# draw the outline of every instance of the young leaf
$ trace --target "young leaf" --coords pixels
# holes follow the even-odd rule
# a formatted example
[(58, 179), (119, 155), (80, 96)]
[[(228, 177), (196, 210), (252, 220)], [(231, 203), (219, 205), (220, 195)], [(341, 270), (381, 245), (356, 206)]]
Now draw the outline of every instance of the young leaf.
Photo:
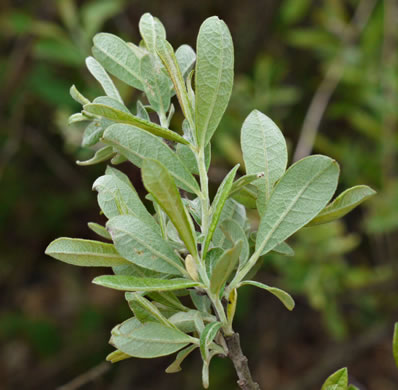
[(100, 63), (93, 57), (90, 56), (86, 58), (86, 65), (88, 69), (92, 75), (101, 85), (105, 92), (107, 96), (113, 98), (121, 103), (124, 103), (119, 93), (112, 80)]
[(81, 145), (84, 147), (89, 147), (96, 144), (100, 139), (101, 138), (106, 127), (110, 125), (112, 122), (103, 119), (97, 120), (99, 119), (94, 119), (85, 129), (84, 131)]
[(228, 298), (227, 309), (227, 315), (228, 323), (231, 324), (232, 324), (235, 314), (236, 309), (237, 301), (238, 296), (237, 289), (233, 289), (230, 293)]
[(251, 285), (265, 290), (269, 292), (278, 298), (284, 305), (290, 311), (294, 309), (295, 303), (292, 297), (286, 292), (280, 289), (273, 287), (271, 287), (262, 283), (255, 281), (245, 280), (239, 284), (239, 287), (245, 285)]
[(371, 197), (377, 193), (369, 187), (365, 185), (359, 185), (354, 187), (353, 187), (346, 190), (342, 193), (332, 202), (328, 205), (311, 221), (306, 226), (312, 226), (327, 223), (340, 218), (345, 215), (360, 204)]
[(89, 228), (95, 233), (101, 237), (105, 239), (112, 240), (112, 239), (106, 228), (101, 225), (98, 224), (93, 222), (89, 222), (88, 225)]
[(84, 122), (85, 121), (89, 121), (90, 119), (84, 115), (80, 113), (74, 113), (76, 114), (72, 114), (68, 119), (68, 125), (70, 125), (74, 123)]
[(330, 375), (324, 383), (321, 389), (322, 390), (347, 390), (348, 384), (348, 373), (347, 368), (343, 368)]
[(105, 216), (109, 219), (118, 215), (131, 215), (136, 217), (150, 226), (155, 230), (159, 231), (159, 226), (155, 220), (145, 207), (132, 185), (127, 184), (116, 176), (107, 174), (98, 178), (93, 185), (93, 190), (98, 191), (98, 203)]
[(86, 112), (97, 115), (115, 122), (118, 123), (122, 123), (131, 125), (155, 135), (169, 140), (185, 144), (188, 144), (188, 141), (176, 133), (168, 129), (162, 127), (152, 122), (147, 121), (131, 114), (114, 108), (103, 104), (91, 103), (84, 106), (84, 112)]
[(163, 25), (158, 18), (154, 17), (149, 13), (146, 13), (141, 16), (139, 23), (139, 30), (142, 37), (148, 50), (153, 53), (156, 53), (157, 40), (161, 39), (166, 39), (166, 33), (165, 29)]
[(184, 44), (177, 48), (175, 55), (182, 75), (184, 79), (185, 79), (192, 69), (196, 59), (196, 55), (194, 49), (193, 51), (192, 47), (186, 44)]
[(201, 312), (208, 313), (210, 312), (211, 302), (208, 296), (198, 294), (198, 292), (194, 290), (190, 290), (190, 296), (195, 307)]
[(329, 157), (318, 155), (314, 155), (305, 158), (292, 165), (278, 183), (272, 193), (267, 205), (264, 215), (262, 217), (256, 239), (256, 252), (263, 254), (267, 253), (302, 227), (318, 214), (331, 198), (335, 191), (337, 184), (339, 173), (339, 168), (337, 163)]
[(168, 216), (178, 232), (180, 237), (185, 244), (189, 252), (195, 257), (197, 254), (196, 240), (194, 226), (190, 216), (182, 202), (180, 195), (173, 179), (163, 164), (155, 160), (147, 159), (142, 166), (142, 175), (144, 186), (152, 195), (163, 210)]
[(169, 355), (187, 346), (195, 340), (191, 337), (178, 330), (164, 326), (158, 323), (150, 322), (142, 324), (134, 318), (125, 322), (113, 329), (110, 343), (123, 352), (131, 356), (141, 358), (152, 358)]
[(237, 171), (239, 167), (238, 163), (228, 174), (220, 185), (211, 206), (212, 213), (207, 235), (206, 236), (203, 247), (203, 258), (205, 257), (210, 243), (217, 225), (219, 221), (222, 210), (227, 199), (235, 177)]
[(393, 343), (393, 355), (395, 362), (395, 363), (398, 368), (398, 321), (394, 326)]
[(150, 121), (150, 118), (148, 113), (146, 109), (140, 100), (137, 100), (136, 107), (136, 116), (147, 121)]
[(264, 173), (262, 172), (260, 173), (248, 174), (241, 177), (234, 182), (232, 186), (230, 191), (229, 196), (232, 196), (237, 193), (243, 188), (247, 186), (254, 181), (263, 177)]
[(167, 70), (170, 77), (173, 83), (176, 94), (185, 118), (187, 119), (191, 128), (194, 128), (194, 122), (192, 108), (188, 96), (187, 91), (183, 77), (173, 49), (169, 42), (164, 39), (162, 40), (157, 40), (157, 44), (156, 49), (157, 53), (162, 61)]
[(113, 149), (112, 146), (106, 146), (96, 151), (93, 157), (88, 160), (84, 161), (76, 161), (76, 165), (77, 164), (81, 166), (93, 165), (108, 160), (114, 156), (116, 154)]
[(195, 73), (195, 82), (196, 90), (195, 105), (196, 139), (199, 147), (203, 147), (209, 142), (217, 127), (225, 111), (231, 94), (233, 82), (233, 68), (234, 64), (233, 43), (229, 30), (225, 23), (217, 17), (213, 16), (205, 20), (200, 29), (197, 40), (197, 57)]
[(210, 290), (215, 296), (219, 293), (221, 289), (227, 281), (236, 266), (238, 262), (242, 247), (242, 241), (239, 241), (234, 247), (225, 251), (223, 255), (219, 258), (212, 271), (210, 282)]
[(191, 310), (187, 312), (178, 312), (169, 318), (169, 321), (179, 329), (185, 333), (189, 333), (194, 331), (198, 331), (197, 324), (200, 323), (199, 327), (200, 327), (202, 331), (204, 327), (203, 320), (200, 315), (200, 312), (195, 310)]
[(192, 287), (198, 286), (200, 283), (187, 279), (178, 278), (176, 279), (167, 279), (145, 278), (139, 278), (127, 275), (104, 275), (95, 278), (92, 283), (109, 288), (125, 291), (141, 291), (145, 292), (158, 291), (171, 291), (185, 289)]
[(94, 56), (102, 65), (107, 71), (129, 85), (140, 90), (143, 90), (142, 78), (139, 72), (140, 66), (139, 67), (140, 58), (123, 40), (116, 36), (108, 33), (99, 33), (93, 37), (94, 44), (92, 51)]
[(131, 356), (122, 352), (118, 350), (116, 350), (106, 356), (106, 361), (108, 361), (112, 363), (115, 363), (126, 359), (131, 358)]
[(294, 250), (285, 242), (281, 242), (281, 243), (274, 247), (273, 250), (274, 252), (287, 256), (294, 256), (295, 254)]
[(113, 244), (99, 242), (97, 241), (81, 239), (65, 238), (58, 238), (49, 244), (45, 252), (48, 255), (58, 260), (71, 264), (80, 266), (101, 267), (111, 267), (119, 265), (124, 265), (129, 263), (127, 260), (120, 256), (113, 245)]
[(170, 106), (170, 89), (169, 91), (170, 80), (168, 76), (164, 73), (162, 64), (157, 56), (149, 53), (143, 57), (141, 61), (141, 72), (143, 79), (144, 90), (150, 104), (153, 109), (162, 116), (164, 117)]
[(260, 215), (264, 213), (265, 205), (270, 196), (273, 187), (276, 181), (282, 176), (285, 171), (287, 163), (287, 149), (285, 140), (281, 132), (274, 122), (258, 110), (253, 110), (245, 120), (242, 127), (241, 136), (241, 141), (243, 156), (248, 174), (256, 174), (264, 171), (264, 175), (254, 183), (257, 187), (259, 191), (258, 195), (259, 199), (258, 203)]
[(112, 217), (108, 222), (106, 227), (112, 237), (118, 252), (131, 262), (139, 266), (163, 273), (167, 273), (174, 275), (187, 274), (181, 262), (181, 259), (178, 257), (169, 243), (163, 240), (158, 230), (154, 230), (144, 222), (134, 216), (126, 215)]
[(209, 323), (204, 329), (200, 336), (200, 349), (203, 361), (208, 361), (209, 355), (209, 347), (210, 345), (213, 341), (222, 325), (220, 322), (216, 321), (216, 322)]
[(165, 371), (167, 373), (176, 373), (180, 371), (181, 371), (181, 364), (189, 354), (197, 348), (197, 345), (192, 345), (184, 349), (179, 352), (178, 353), (174, 362), (167, 367)]
[(177, 155), (159, 138), (148, 133), (144, 132), (133, 126), (116, 124), (107, 128), (103, 136), (103, 141), (113, 146), (118, 151), (129, 159), (136, 166), (141, 167), (144, 159), (155, 159), (163, 164), (169, 171), (176, 181), (177, 185), (187, 191), (192, 193), (199, 194), (200, 190), (197, 182), (188, 169)]
[(78, 91), (75, 85), (72, 85), (70, 89), (70, 94), (71, 96), (74, 100), (82, 105), (84, 105), (90, 103), (90, 101)]

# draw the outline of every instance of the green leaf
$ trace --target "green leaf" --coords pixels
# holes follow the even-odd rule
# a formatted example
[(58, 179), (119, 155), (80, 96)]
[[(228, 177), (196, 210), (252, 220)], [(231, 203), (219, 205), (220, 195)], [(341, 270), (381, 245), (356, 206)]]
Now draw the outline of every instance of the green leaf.
[(177, 48), (175, 54), (182, 76), (185, 79), (191, 71), (196, 60), (196, 56), (195, 52), (192, 48), (192, 47), (186, 44), (184, 44)]
[(177, 185), (187, 191), (192, 193), (199, 194), (200, 190), (197, 182), (188, 169), (176, 154), (159, 138), (148, 133), (141, 131), (135, 127), (127, 125), (113, 125), (107, 128), (103, 136), (104, 142), (110, 144), (123, 155), (124, 155), (136, 166), (141, 167), (144, 159), (155, 159), (163, 164), (169, 171), (176, 181)]
[(146, 13), (141, 16), (139, 23), (139, 30), (142, 37), (148, 50), (153, 53), (156, 53), (157, 40), (161, 39), (166, 39), (166, 33), (165, 29), (163, 25), (158, 18), (154, 17), (149, 13)]
[(324, 383), (321, 389), (322, 390), (347, 390), (348, 384), (348, 373), (347, 368), (343, 368), (330, 375)]
[(272, 249), (274, 250), (273, 251), (286, 256), (294, 256), (295, 254), (294, 250), (285, 242), (282, 242)]
[(172, 275), (186, 274), (185, 268), (183, 267), (181, 259), (177, 256), (170, 244), (162, 239), (159, 230), (155, 230), (144, 222), (134, 216), (126, 215), (112, 217), (108, 222), (106, 227), (113, 239), (116, 248), (121, 255), (131, 262), (139, 266), (163, 273), (168, 273)]
[(97, 223), (91, 222), (89, 222), (88, 225), (89, 228), (95, 233), (101, 237), (109, 240), (113, 240), (112, 239), (106, 228), (101, 225)]
[(290, 311), (294, 309), (295, 303), (292, 297), (286, 292), (278, 288), (272, 287), (256, 281), (252, 281), (246, 280), (239, 284), (239, 287), (245, 285), (251, 285), (265, 290), (269, 292), (278, 298), (284, 305)]
[(93, 57), (90, 56), (86, 58), (86, 65), (88, 69), (93, 76), (101, 85), (105, 92), (107, 96), (113, 98), (121, 103), (124, 103), (119, 93), (112, 80), (100, 63)]
[(328, 205), (311, 221), (306, 226), (312, 226), (327, 223), (340, 218), (347, 214), (353, 209), (363, 202), (371, 197), (377, 193), (369, 187), (365, 185), (360, 185), (353, 187), (346, 190), (342, 193), (332, 202)]
[(351, 384), (352, 385), (349, 385), (347, 390), (361, 390), (359, 388)]
[(80, 93), (77, 89), (75, 85), (72, 85), (70, 89), (70, 94), (71, 96), (74, 100), (82, 105), (84, 105), (90, 103), (90, 100), (88, 99)]
[(214, 16), (205, 20), (200, 29), (197, 40), (197, 59), (195, 73), (196, 96), (195, 103), (196, 139), (199, 147), (203, 147), (209, 142), (215, 131), (225, 111), (229, 101), (233, 84), (233, 69), (234, 63), (233, 42), (228, 28), (225, 23), (216, 16)]
[(107, 355), (106, 360), (112, 363), (115, 363), (126, 359), (131, 358), (131, 356), (122, 352), (118, 350), (116, 350)]
[(230, 197), (237, 193), (242, 189), (247, 186), (254, 181), (263, 177), (264, 175), (263, 171), (260, 173), (248, 174), (241, 177), (234, 182), (231, 188), (229, 195)]
[(204, 329), (200, 336), (200, 349), (203, 361), (208, 361), (209, 355), (209, 347), (210, 345), (213, 341), (222, 325), (220, 322), (216, 321), (216, 322), (209, 323)]
[(190, 309), (183, 305), (178, 298), (173, 292), (152, 292), (147, 295), (153, 300), (165, 306), (176, 310), (183, 311), (189, 311)]
[(192, 110), (188, 96), (187, 91), (184, 80), (172, 46), (171, 46), (169, 42), (164, 39), (156, 41), (157, 45), (156, 47), (157, 53), (166, 68), (171, 79), (173, 83), (179, 103), (183, 112), (184, 116), (188, 121), (191, 128), (194, 128), (194, 122)]
[(173, 179), (164, 165), (155, 160), (147, 159), (142, 166), (142, 175), (144, 186), (148, 190), (171, 220), (178, 232), (180, 237), (185, 244), (189, 252), (196, 258), (197, 252), (196, 239), (194, 227), (191, 217), (183, 204), (179, 193)]
[(236, 221), (237, 222), (243, 227), (245, 227), (247, 222), (246, 210), (244, 206), (232, 199), (227, 199), (224, 206), (219, 219), (219, 223), (227, 219), (231, 219)]
[(68, 238), (59, 238), (51, 242), (46, 249), (45, 253), (54, 258), (70, 264), (81, 266), (94, 267), (112, 267), (114, 266), (128, 264), (128, 261), (119, 255), (115, 248), (112, 244), (91, 240)]
[(105, 287), (125, 291), (141, 291), (145, 292), (156, 291), (171, 291), (185, 289), (192, 287), (198, 286), (200, 283), (190, 280), (181, 278), (173, 279), (142, 278), (126, 275), (104, 275), (95, 278), (92, 283)]
[(213, 294), (217, 295), (228, 279), (237, 265), (242, 248), (242, 241), (239, 241), (234, 247), (225, 251), (223, 255), (219, 258), (212, 271), (212, 274), (210, 280), (210, 290)]
[(398, 321), (394, 326), (393, 343), (393, 355), (395, 362), (395, 363), (398, 368)]
[(181, 371), (181, 364), (189, 354), (197, 348), (197, 345), (192, 345), (184, 349), (179, 352), (178, 353), (174, 362), (167, 367), (165, 371), (167, 373), (176, 373), (180, 371)]
[(241, 145), (247, 173), (252, 175), (263, 171), (264, 175), (254, 183), (258, 189), (258, 204), (260, 216), (264, 212), (266, 203), (270, 196), (273, 187), (276, 182), (284, 174), (287, 163), (287, 149), (285, 140), (281, 132), (274, 122), (258, 110), (253, 110), (245, 120), (242, 126), (241, 137)]
[[(199, 175), (199, 171), (197, 161), (195, 155), (189, 146), (181, 144), (177, 144), (176, 151), (177, 154), (187, 167), (191, 173)], [(209, 143), (205, 149), (205, 161), (206, 169), (208, 170), (210, 165), (211, 153), (211, 144)]]
[[(203, 320), (200, 315), (200, 312), (196, 310), (192, 310), (185, 312), (178, 312), (167, 319), (180, 330), (185, 333), (189, 333), (195, 331), (203, 330), (204, 327)], [(197, 329), (198, 327), (202, 329)]]
[(108, 126), (113, 122), (103, 119), (94, 119), (85, 129), (83, 135), (82, 142), (82, 146), (85, 147), (89, 147), (94, 145), (98, 142), (99, 142), (107, 126)]
[(228, 249), (234, 246), (238, 241), (242, 241), (242, 248), (240, 256), (240, 264), (244, 264), (248, 258), (249, 254), (249, 243), (246, 234), (241, 225), (237, 222), (231, 219), (226, 219), (219, 224), (214, 233), (212, 243), (213, 241), (214, 246), (219, 247), (224, 249)]
[(76, 114), (72, 114), (68, 119), (68, 125), (85, 121), (87, 121), (91, 120), (82, 114), (80, 113), (74, 113)]
[(152, 358), (169, 355), (183, 348), (189, 344), (195, 339), (175, 329), (164, 326), (158, 323), (152, 322), (141, 324), (137, 319), (133, 318), (119, 325), (112, 330), (112, 336), (110, 342), (114, 346), (121, 351), (131, 356), (141, 358)]
[(164, 117), (170, 106), (170, 100), (171, 96), (170, 91), (170, 80), (166, 73), (164, 73), (162, 64), (157, 56), (149, 53), (143, 57), (141, 61), (141, 72), (143, 79), (144, 90), (150, 104), (155, 111)]
[(275, 187), (270, 197), (264, 214), (262, 217), (256, 239), (256, 252), (263, 254), (267, 253), (289, 237), (311, 220), (326, 205), (333, 195), (337, 185), (339, 173), (339, 168), (337, 163), (329, 157), (318, 155), (314, 155), (305, 158), (297, 162), (291, 166)]
[(98, 191), (98, 203), (105, 216), (109, 219), (118, 215), (131, 215), (136, 217), (144, 222), (154, 230), (159, 232), (159, 226), (143, 204), (141, 200), (131, 184), (129, 185), (114, 175), (107, 174), (98, 178), (93, 185), (93, 190)]
[(210, 312), (211, 302), (207, 295), (202, 295), (198, 294), (198, 292), (194, 290), (190, 290), (190, 296), (195, 307), (200, 311), (205, 313), (209, 313)]
[(159, 310), (154, 304), (144, 297), (140, 293), (134, 292), (129, 292), (125, 294), (126, 299), (136, 318), (140, 320), (140, 322), (146, 322), (150, 321), (154, 322), (158, 322), (168, 327), (173, 327), (166, 317), (163, 316)]
[(140, 100), (137, 100), (136, 107), (136, 116), (147, 121), (150, 121), (150, 118), (148, 113), (146, 109)]
[(250, 209), (256, 209), (257, 207), (258, 189), (253, 185), (250, 184), (246, 186), (241, 188), (236, 192), (231, 195), (232, 198), (246, 207)]
[(140, 57), (122, 39), (114, 35), (107, 33), (99, 33), (93, 37), (94, 45), (92, 49), (92, 52), (95, 57), (107, 71), (129, 85), (140, 90), (143, 90), (142, 78), (140, 72)]
[(113, 150), (112, 146), (106, 146), (97, 150), (95, 153), (93, 157), (88, 160), (84, 161), (76, 161), (76, 165), (77, 164), (81, 166), (85, 166), (92, 165), (103, 162), (110, 159), (112, 157), (116, 154)]
[(203, 249), (203, 258), (205, 258), (207, 251), (215, 230), (220, 219), (220, 216), (230, 191), (237, 171), (239, 167), (238, 163), (227, 175), (222, 182), (219, 187), (216, 194), (211, 206), (211, 218), (207, 234), (204, 242)]
[(176, 133), (168, 129), (162, 127), (152, 122), (147, 121), (131, 114), (108, 106), (103, 104), (90, 103), (85, 105), (83, 113), (86, 112), (93, 114), (98, 115), (102, 117), (113, 121), (117, 123), (123, 123), (135, 126), (140, 129), (160, 137), (173, 141), (185, 144), (188, 144), (188, 141)]

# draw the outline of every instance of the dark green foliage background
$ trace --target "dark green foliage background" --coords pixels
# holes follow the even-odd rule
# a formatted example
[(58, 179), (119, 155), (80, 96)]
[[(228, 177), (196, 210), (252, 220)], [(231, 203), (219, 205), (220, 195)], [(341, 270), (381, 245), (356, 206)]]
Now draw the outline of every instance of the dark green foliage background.
[[(98, 96), (99, 88), (84, 67), (84, 59), (89, 53), (93, 34), (98, 31), (112, 32), (134, 42), (138, 41), (138, 19), (147, 10), (161, 19), (174, 46), (187, 43), (194, 47), (198, 28), (206, 17), (216, 14), (226, 21), (234, 38), (236, 74), (232, 100), (213, 143), (213, 157), (210, 179), (215, 187), (234, 164), (241, 161), (239, 138), (241, 124), (251, 110), (257, 108), (272, 118), (283, 130), (293, 155), (310, 101), (331, 65), (336, 60), (343, 71), (321, 123), (314, 150), (337, 159), (342, 167), (342, 189), (365, 182), (380, 193), (342, 222), (304, 230), (289, 243), (297, 250), (294, 258), (274, 256), (267, 261), (259, 275), (260, 280), (285, 289), (294, 295), (298, 305), (291, 314), (270, 296), (250, 288), (241, 289), (236, 325), (255, 377), (264, 389), (301, 390), (317, 389), (328, 375), (340, 366), (348, 366), (352, 382), (371, 390), (397, 390), (398, 376), (391, 354), (392, 323), (398, 319), (398, 248), (397, 109), (398, 71), (397, 30), (385, 16), (398, 7), (396, 0), (324, 0), (210, 1), (54, 1), (4, 1), (0, 4), (0, 244), (2, 251), (0, 263), (0, 387), (6, 389), (54, 389), (99, 364), (112, 349), (107, 344), (111, 327), (129, 316), (129, 310), (120, 293), (90, 284), (97, 271), (76, 268), (54, 261), (43, 254), (49, 241), (60, 236), (95, 238), (85, 223), (89, 221), (102, 222), (90, 184), (104, 171), (104, 166), (77, 167), (73, 160), (90, 157), (90, 151), (79, 148), (82, 129), (65, 125), (68, 115), (79, 109), (67, 92), (73, 82), (88, 97)], [(183, 373), (170, 375), (163, 373), (170, 359), (128, 360), (112, 367), (83, 389), (201, 389), (199, 356), (184, 361)], [(213, 359), (210, 389), (231, 389), (235, 387), (235, 375), (230, 361)], [(344, 43), (344, 29), (360, 3), (373, 8), (363, 32), (349, 31), (351, 39)], [(127, 164), (122, 167), (143, 194), (139, 172)], [(125, 99), (132, 107), (137, 94), (121, 85)]]

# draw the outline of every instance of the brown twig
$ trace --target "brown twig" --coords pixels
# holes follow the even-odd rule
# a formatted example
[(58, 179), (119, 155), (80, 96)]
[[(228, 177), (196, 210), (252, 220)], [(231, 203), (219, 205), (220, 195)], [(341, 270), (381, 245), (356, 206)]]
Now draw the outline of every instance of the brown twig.
[(68, 383), (64, 385), (57, 388), (57, 390), (74, 390), (78, 389), (87, 384), (94, 381), (106, 373), (111, 368), (111, 364), (107, 362), (103, 362), (98, 365), (92, 368), (86, 372), (78, 376)]
[(366, 25), (371, 15), (373, 10), (377, 3), (377, 0), (362, 0), (357, 7), (350, 23), (347, 25), (342, 34), (342, 48), (327, 70), (324, 78), (318, 87), (312, 99), (309, 107), (304, 119), (296, 149), (292, 161), (296, 161), (310, 154), (322, 119), (330, 100), (340, 81), (343, 75), (345, 62), (344, 53), (346, 48), (353, 44)]
[(239, 379), (237, 383), (242, 390), (260, 390), (259, 384), (253, 381), (250, 370), (248, 364), (248, 360), (242, 351), (240, 344), (240, 338), (238, 333), (234, 333), (230, 336), (226, 336), (225, 340), (227, 344), (229, 352), (228, 353), (228, 357), (232, 360)]

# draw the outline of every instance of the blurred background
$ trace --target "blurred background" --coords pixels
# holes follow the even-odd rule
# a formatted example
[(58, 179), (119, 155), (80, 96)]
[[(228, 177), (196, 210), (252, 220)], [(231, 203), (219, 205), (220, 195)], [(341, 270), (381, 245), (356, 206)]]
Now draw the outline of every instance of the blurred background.
[[(64, 0), (50, 1), (2, 0), (0, 7), (0, 246), (0, 385), (1, 389), (54, 389), (66, 384), (62, 390), (85, 389), (201, 389), (199, 356), (190, 356), (183, 364), (183, 372), (169, 375), (163, 373), (173, 357), (151, 360), (130, 359), (112, 366), (102, 362), (112, 348), (107, 343), (111, 328), (131, 315), (122, 293), (95, 286), (89, 282), (104, 270), (74, 268), (43, 255), (48, 243), (59, 236), (95, 238), (86, 222), (103, 222), (90, 185), (106, 169), (104, 164), (91, 167), (77, 167), (73, 161), (87, 158), (92, 152), (79, 146), (83, 129), (67, 125), (67, 116), (80, 109), (68, 94), (72, 83), (89, 99), (99, 95), (100, 87), (85, 69), (84, 60), (90, 53), (92, 35), (99, 31), (111, 32), (135, 43), (139, 42), (138, 19), (147, 11), (160, 18), (174, 47), (186, 42), (194, 47), (199, 26), (206, 17), (216, 14), (227, 22), (235, 43), (236, 78), (230, 105), (213, 142), (211, 182), (214, 188), (230, 168), (242, 159), (239, 144), (240, 126), (253, 107), (273, 118), (288, 139), (291, 162), (312, 152), (330, 155), (342, 165), (340, 190), (360, 183), (372, 186), (379, 194), (339, 222), (305, 229), (289, 241), (296, 251), (296, 257), (271, 256), (264, 265), (257, 279), (290, 291), (298, 304), (291, 314), (274, 297), (252, 288), (241, 289), (235, 327), (239, 332), (254, 375), (264, 390), (318, 390), (326, 377), (338, 368), (348, 366), (351, 381), (362, 390), (398, 390), (398, 372), (391, 353), (393, 322), (398, 320), (398, 184), (397, 172), (398, 0), (236, 0), (222, 1)], [(232, 363), (225, 359), (212, 360), (209, 389), (237, 389)], [(119, 167), (129, 175), (139, 192), (143, 193), (138, 171), (126, 163)], [(121, 85), (124, 100), (134, 106), (138, 93)]]

